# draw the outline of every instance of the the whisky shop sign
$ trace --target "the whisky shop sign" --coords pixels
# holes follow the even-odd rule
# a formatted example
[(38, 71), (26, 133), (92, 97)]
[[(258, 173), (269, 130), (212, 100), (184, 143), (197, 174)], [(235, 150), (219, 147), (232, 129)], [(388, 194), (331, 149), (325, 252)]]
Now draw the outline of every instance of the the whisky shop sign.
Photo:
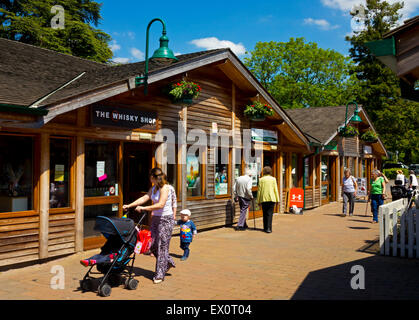
[(157, 126), (157, 112), (136, 110), (124, 108), (117, 107), (103, 106), (93, 106), (91, 109), (91, 124), (94, 126), (107, 126), (125, 128), (137, 129), (156, 130)]

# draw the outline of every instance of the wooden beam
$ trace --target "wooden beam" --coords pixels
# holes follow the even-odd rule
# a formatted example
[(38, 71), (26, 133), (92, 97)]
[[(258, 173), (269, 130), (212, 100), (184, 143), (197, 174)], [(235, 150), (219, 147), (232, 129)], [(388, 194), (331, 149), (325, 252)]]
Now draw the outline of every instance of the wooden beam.
[(44, 259), (48, 257), (48, 248), (49, 208), (49, 204), (50, 186), (49, 188), (50, 180), (50, 146), (49, 135), (45, 133), (41, 133), (40, 154), (40, 201), (39, 234), (39, 258)]
[(234, 203), (234, 192), (233, 187), (235, 180), (234, 176), (235, 170), (236, 157), (235, 138), (235, 128), (236, 114), (235, 116), (236, 108), (236, 87), (234, 83), (232, 81), (232, 103), (231, 124), (231, 128), (233, 143), (231, 150), (231, 154), (230, 173), (229, 171), (230, 177), (231, 198), (233, 205)]
[(84, 181), (85, 159), (85, 142), (83, 137), (78, 136), (76, 142), (76, 180), (75, 211), (75, 251), (79, 252), (83, 251), (84, 235)]

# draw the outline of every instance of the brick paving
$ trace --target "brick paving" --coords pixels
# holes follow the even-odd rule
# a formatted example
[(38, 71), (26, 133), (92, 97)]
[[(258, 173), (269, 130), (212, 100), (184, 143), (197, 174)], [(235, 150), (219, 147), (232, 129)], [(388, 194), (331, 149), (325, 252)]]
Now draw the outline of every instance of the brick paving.
[[(340, 217), (341, 203), (333, 203), (313, 210), (306, 210), (303, 215), (275, 214), (273, 222), (273, 233), (267, 234), (261, 231), (262, 219), (256, 221), (257, 230), (253, 230), (253, 220), (249, 224), (250, 230), (239, 232), (230, 227), (220, 228), (199, 233), (191, 246), (191, 255), (187, 261), (179, 261), (182, 251), (179, 247), (179, 237), (172, 238), (170, 250), (178, 267), (171, 270), (162, 284), (152, 284), (155, 259), (149, 256), (137, 256), (135, 267), (136, 278), (140, 281), (137, 291), (129, 291), (122, 287), (113, 288), (111, 296), (107, 298), (100, 297), (94, 292), (81, 292), (79, 285), (87, 269), (79, 264), (79, 260), (98, 252), (94, 250), (19, 269), (8, 270), (0, 274), (0, 299), (37, 299), (83, 300), (102, 299), (145, 300), (170, 299), (204, 300), (309, 299), (419, 299), (419, 260), (377, 256), (373, 251), (378, 249), (377, 244), (368, 250), (361, 249), (371, 245), (378, 237), (378, 224), (370, 224), (371, 216), (364, 216), (366, 203), (356, 203), (354, 217)], [(350, 284), (353, 265), (362, 265), (365, 271), (365, 290), (352, 290)], [(50, 282), (53, 275), (50, 269), (55, 265), (63, 266), (65, 273), (65, 289), (51, 289)]]

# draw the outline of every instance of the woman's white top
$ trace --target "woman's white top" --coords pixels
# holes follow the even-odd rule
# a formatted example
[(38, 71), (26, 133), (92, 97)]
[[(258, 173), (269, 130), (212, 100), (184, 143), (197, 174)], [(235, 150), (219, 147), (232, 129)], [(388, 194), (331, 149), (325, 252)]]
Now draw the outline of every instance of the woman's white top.
[[(153, 210), (153, 215), (156, 216), (166, 216), (173, 215), (173, 208), (177, 208), (177, 201), (176, 194), (174, 188), (170, 185), (165, 185), (167, 186), (169, 190), (167, 199), (163, 209)], [(153, 203), (154, 204), (158, 203), (160, 199), (160, 189), (158, 189), (154, 186), (151, 191), (151, 195), (150, 197)]]
[(397, 180), (403, 181), (402, 182), (403, 186), (405, 183), (405, 176), (402, 174), (397, 174), (396, 179)]
[(417, 177), (413, 174), (410, 175), (411, 186), (416, 186), (416, 187), (418, 186), (418, 182)]
[(350, 193), (356, 192), (355, 191), (355, 182), (354, 184), (355, 178), (353, 176), (349, 176), (347, 179), (346, 176), (343, 179), (343, 192)]

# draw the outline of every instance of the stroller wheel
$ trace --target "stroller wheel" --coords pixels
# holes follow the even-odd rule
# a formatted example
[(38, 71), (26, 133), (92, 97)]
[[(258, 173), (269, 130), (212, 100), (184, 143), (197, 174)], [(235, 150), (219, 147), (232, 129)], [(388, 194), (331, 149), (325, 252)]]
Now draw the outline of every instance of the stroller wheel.
[(127, 289), (132, 290), (136, 290), (138, 286), (139, 281), (135, 279), (131, 278), (128, 278), (126, 281), (125, 286)]
[(112, 290), (110, 285), (108, 284), (104, 284), (103, 286), (99, 287), (99, 290), (98, 291), (100, 296), (105, 297), (106, 297), (110, 296), (111, 292), (111, 290)]
[(81, 281), (81, 287), (83, 291), (91, 291), (92, 289), (92, 283), (91, 279), (85, 279)]

